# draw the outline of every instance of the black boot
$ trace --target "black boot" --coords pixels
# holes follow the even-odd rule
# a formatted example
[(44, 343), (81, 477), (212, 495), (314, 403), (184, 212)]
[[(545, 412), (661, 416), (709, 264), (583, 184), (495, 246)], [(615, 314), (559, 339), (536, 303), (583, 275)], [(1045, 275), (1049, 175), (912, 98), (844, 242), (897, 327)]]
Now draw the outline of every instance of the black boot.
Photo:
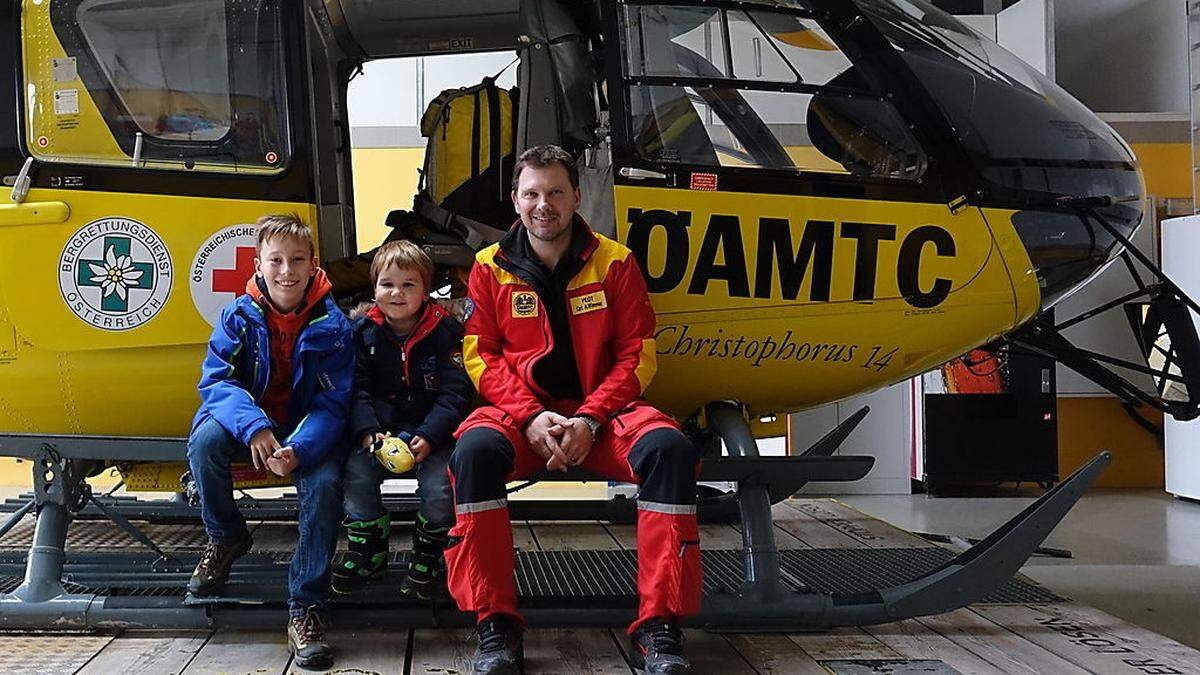
[(478, 623), (476, 630), (478, 637), (478, 646), (473, 658), (472, 672), (477, 675), (520, 675), (523, 671), (523, 628), (517, 618), (503, 614), (493, 615)]
[(678, 626), (668, 620), (655, 618), (646, 621), (637, 627), (631, 635), (631, 647), (629, 653), (629, 665), (637, 670), (653, 675), (685, 673), (690, 670), (690, 665), (683, 655), (683, 636)]
[(335, 565), (332, 574), (332, 590), (337, 593), (348, 594), (360, 587), (368, 580), (379, 577), (386, 571), (388, 552), (388, 539), (390, 531), (390, 516), (387, 514), (373, 521), (345, 521), (349, 550), (339, 565)]
[(436, 528), (423, 515), (418, 514), (413, 533), (412, 550), (408, 557), (408, 567), (400, 589), (402, 594), (409, 597), (425, 600), (446, 595), (446, 570), (443, 552), (447, 543), (449, 528)]

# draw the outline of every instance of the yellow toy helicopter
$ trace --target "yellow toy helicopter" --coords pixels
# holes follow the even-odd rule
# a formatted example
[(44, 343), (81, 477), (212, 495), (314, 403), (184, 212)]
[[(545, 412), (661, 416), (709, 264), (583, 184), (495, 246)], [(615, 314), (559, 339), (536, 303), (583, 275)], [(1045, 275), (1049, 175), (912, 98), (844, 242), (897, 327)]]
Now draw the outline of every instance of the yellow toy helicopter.
[[(1128, 243), (1142, 218), (1144, 187), (1136, 158), (1111, 128), (1045, 77), (923, 0), (491, 0), (422, 2), (161, 0), (25, 0), (0, 7), (0, 31), (21, 39), (0, 45), (0, 198), (0, 404), (0, 454), (34, 458), (40, 536), (18, 591), (0, 597), (0, 625), (37, 625), (58, 608), (70, 621), (186, 625), (198, 619), (177, 607), (147, 605), (137, 617), (66, 594), (60, 582), (65, 524), (87, 497), (83, 476), (103, 466), (182, 460), (182, 437), (197, 404), (196, 373), (213, 320), (253, 273), (253, 220), (266, 212), (297, 211), (316, 226), (320, 254), (341, 297), (361, 291), (363, 259), (356, 251), (346, 94), (350, 74), (370, 59), (479, 51), (513, 51), (519, 60), (518, 87), (510, 92), (491, 83), (442, 95), (421, 123), (430, 141), (421, 191), (411, 212), (394, 212), (392, 235), (412, 238), (430, 250), (448, 283), (513, 221), (507, 188), (514, 153), (538, 143), (558, 143), (580, 157), (586, 215), (594, 228), (627, 244), (641, 261), (658, 317), (658, 372), (648, 398), (724, 440), (733, 456), (706, 463), (705, 478), (736, 481), (746, 540), (746, 587), (729, 597), (708, 599), (702, 622), (821, 627), (942, 611), (973, 601), (1012, 574), (1107, 461), (1099, 457), (953, 566), (861, 605), (789, 589), (780, 602), (748, 607), (746, 599), (779, 597), (779, 563), (771, 537), (769, 506), (809, 480), (853, 480), (871, 468), (867, 458), (829, 457), (861, 415), (798, 458), (756, 458), (748, 418), (803, 409), (902, 381), (999, 337), (1054, 356), (1116, 392), (1188, 419), (1200, 413), (1190, 386), (1199, 348), (1189, 312), (1198, 308)], [(1156, 365), (1123, 363), (1074, 348), (1037, 316), (1118, 257), (1133, 255), (1154, 275), (1126, 304), (1139, 344)], [(1103, 363), (1153, 373), (1160, 392), (1143, 393)]]

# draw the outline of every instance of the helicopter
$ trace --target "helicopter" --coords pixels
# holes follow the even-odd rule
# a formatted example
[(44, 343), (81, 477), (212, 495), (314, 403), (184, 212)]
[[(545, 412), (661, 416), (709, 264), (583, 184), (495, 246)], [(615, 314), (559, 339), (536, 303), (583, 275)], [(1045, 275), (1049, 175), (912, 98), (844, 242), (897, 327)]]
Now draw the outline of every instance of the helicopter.
[[(516, 88), (497, 93), (487, 78), (465, 126), (472, 166), (464, 183), (491, 196), (454, 208), (432, 192), (441, 166), (428, 164), (413, 209), (389, 216), (392, 236), (414, 239), (431, 253), (452, 297), (476, 250), (498, 238), (514, 219), (507, 201), (512, 160), (524, 148), (554, 142), (579, 157), (585, 217), (594, 229), (627, 245), (640, 262), (657, 316), (657, 373), (647, 399), (754, 461), (752, 420), (820, 405), (902, 381), (999, 338), (1054, 356), (1114, 391), (1188, 419), (1200, 414), (1189, 366), (1200, 353), (1189, 312), (1199, 308), (1128, 243), (1143, 217), (1144, 184), (1134, 152), (1108, 125), (1039, 72), (923, 0), (525, 0), (411, 2), (163, 0), (25, 0), (0, 7), (0, 30), (19, 37), (0, 46), (0, 168), (10, 203), (0, 208), (0, 455), (34, 458), (39, 512), (60, 512), (42, 543), (52, 549), (85, 475), (115, 463), (123, 472), (182, 459), (182, 440), (197, 403), (196, 370), (220, 307), (236, 297), (253, 271), (253, 221), (263, 213), (295, 211), (314, 226), (319, 256), (342, 299), (361, 294), (369, 253), (356, 250), (346, 82), (372, 59), (511, 50), (519, 62)], [(1123, 364), (1073, 347), (1037, 317), (1114, 262), (1131, 256), (1150, 269), (1153, 281), (1106, 309), (1124, 305), (1148, 364)], [(1105, 462), (1101, 457), (1053, 491), (988, 547), (1016, 539), (1034, 546), (1079, 494)], [(825, 626), (868, 616), (807, 599), (769, 613), (772, 620), (799, 614)], [(14, 603), (57, 598), (62, 546), (58, 549)], [(761, 530), (764, 503), (795, 492), (751, 483), (768, 465), (742, 470), (726, 467), (726, 476), (746, 483)], [(1160, 391), (1143, 393), (1107, 365), (1154, 373)], [(807, 458), (827, 462), (852, 425), (839, 428)], [(919, 602), (905, 611), (945, 611), (976, 595)], [(747, 579), (771, 563), (747, 546)], [(745, 620), (733, 604), (715, 614)], [(899, 612), (888, 595), (883, 615)]]

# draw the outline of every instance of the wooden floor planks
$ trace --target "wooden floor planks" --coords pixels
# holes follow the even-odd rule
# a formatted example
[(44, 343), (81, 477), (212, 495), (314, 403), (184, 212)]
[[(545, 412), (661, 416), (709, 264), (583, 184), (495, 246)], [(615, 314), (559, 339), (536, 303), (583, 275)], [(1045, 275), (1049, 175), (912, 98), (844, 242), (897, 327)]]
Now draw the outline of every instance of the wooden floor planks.
[(697, 673), (718, 673), (724, 675), (754, 674), (755, 670), (745, 658), (721, 635), (694, 629), (684, 629), (684, 636), (686, 655), (691, 662), (693, 671)]
[(921, 618), (919, 622), (934, 631), (1007, 673), (1030, 675), (1053, 673), (1057, 675), (1087, 675), (1087, 671), (1039, 646), (965, 608), (941, 615)]
[(790, 500), (785, 504), (801, 513), (815, 519), (857, 541), (863, 546), (871, 548), (914, 548), (929, 547), (929, 543), (910, 533), (883, 521), (867, 515), (835, 500)]
[[(818, 633), (770, 634), (716, 634), (694, 629), (685, 630), (687, 652), (696, 673), (745, 673), (818, 675), (829, 672), (822, 664), (835, 661), (867, 664), (909, 660), (937, 660), (965, 675), (1000, 673), (1073, 675), (1117, 673), (1174, 675), (1200, 672), (1200, 652), (1086, 606), (1068, 603), (1052, 605), (979, 605), (937, 616), (862, 628), (847, 628)], [(58, 652), (58, 662), (49, 651), (43, 663), (63, 663), (63, 669), (36, 672), (116, 673), (120, 675), (218, 673), (285, 674), (302, 672), (292, 666), (282, 625), (271, 631), (131, 632), (113, 638), (61, 637), (74, 654), (66, 659), (64, 647), (44, 647)], [(475, 642), (470, 630), (412, 630), (401, 627), (393, 631), (334, 629), (329, 636), (338, 657), (333, 673), (446, 675), (469, 672)], [(775, 505), (777, 545), (782, 549), (825, 548), (884, 548), (929, 546), (922, 540), (831, 500), (806, 500)], [(527, 673), (631, 673), (623, 658), (628, 638), (618, 629), (530, 629), (526, 634)], [(514, 545), (523, 550), (636, 549), (636, 527), (595, 522), (559, 523), (515, 521)], [(737, 526), (705, 525), (701, 533), (705, 549), (739, 549), (742, 541)], [(36, 649), (43, 639), (0, 637), (0, 648)]]
[(280, 626), (276, 631), (245, 631), (223, 630), (216, 633), (203, 645), (181, 673), (188, 675), (231, 675), (237, 673), (282, 673), (289, 664), (290, 659), (284, 627)]
[(1005, 672), (1001, 669), (914, 620), (906, 620), (887, 624), (865, 627), (867, 632), (906, 659), (927, 659), (940, 660), (965, 675), (992, 675)]
[(81, 675), (110, 675), (117, 672), (123, 675), (160, 675), (164, 673), (179, 673), (191, 662), (196, 654), (212, 636), (212, 631), (197, 632), (132, 632), (124, 634), (111, 641), (77, 672)]
[(1034, 643), (1091, 672), (1100, 673), (1155, 673), (1165, 675), (1200, 672), (1200, 660), (1195, 650), (1160, 635), (1125, 622), (1101, 611), (1076, 603), (1064, 603), (1052, 605), (1010, 605), (976, 606), (973, 611), (1021, 636), (1024, 640)]
[(530, 629), (525, 635), (526, 673), (597, 675), (613, 673), (629, 673), (629, 669), (611, 631), (607, 629)]
[(860, 628), (839, 628), (824, 632), (790, 634), (787, 638), (816, 660), (876, 660), (900, 658), (900, 654)]
[[(327, 673), (343, 675), (384, 675), (404, 672), (408, 648), (410, 630), (402, 627), (391, 631), (331, 628), (327, 637), (334, 650), (335, 664)], [(288, 675), (305, 675), (320, 671), (303, 670), (289, 663)]]
[(447, 630), (420, 629), (415, 631), (412, 650), (411, 674), (416, 675), (449, 675), (457, 673), (467, 674), (471, 672), (471, 658), (474, 648), (474, 641), (471, 629)]
[[(806, 652), (796, 643), (790, 640), (786, 635), (776, 634), (727, 634), (725, 639), (755, 671), (763, 675), (824, 675), (827, 671), (818, 664), (814, 657)], [(689, 649), (688, 654), (692, 645), (686, 645)]]

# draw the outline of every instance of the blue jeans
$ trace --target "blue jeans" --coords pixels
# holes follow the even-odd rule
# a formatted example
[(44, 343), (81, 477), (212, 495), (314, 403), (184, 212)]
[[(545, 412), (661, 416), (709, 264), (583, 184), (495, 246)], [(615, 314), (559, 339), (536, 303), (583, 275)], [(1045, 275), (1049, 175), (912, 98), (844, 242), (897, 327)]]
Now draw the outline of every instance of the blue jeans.
[[(324, 604), (329, 595), (331, 564), (337, 543), (341, 495), (341, 456), (334, 455), (314, 466), (299, 468), (291, 474), (299, 502), (298, 526), (299, 536), (288, 573), (289, 613), (294, 616), (303, 614), (307, 608)], [(234, 461), (250, 462), (249, 449), (225, 430), (216, 420), (209, 418), (198, 426), (188, 440), (188, 462), (200, 496), (202, 517), (208, 537), (216, 543), (230, 543), (247, 531), (246, 522), (233, 497), (233, 484), (230, 466)]]
[[(371, 451), (360, 446), (351, 450), (345, 464), (342, 475), (344, 490), (344, 507), (347, 518), (352, 521), (372, 521), (384, 515), (385, 511), (380, 489), (383, 480), (396, 477), (378, 462)], [(439, 528), (450, 528), (455, 522), (454, 501), (447, 468), (452, 448), (432, 452), (416, 469), (418, 485), (416, 492), (419, 502), (419, 512), (432, 525)]]

